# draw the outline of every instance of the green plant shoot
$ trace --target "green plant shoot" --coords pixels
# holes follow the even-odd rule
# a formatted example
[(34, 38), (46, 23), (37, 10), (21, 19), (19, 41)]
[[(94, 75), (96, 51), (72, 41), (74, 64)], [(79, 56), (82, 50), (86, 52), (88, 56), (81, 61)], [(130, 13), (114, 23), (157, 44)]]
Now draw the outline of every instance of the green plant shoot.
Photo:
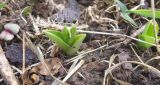
[(125, 11), (128, 11), (127, 7), (121, 2), (118, 0), (113, 0), (116, 2), (120, 9), (121, 13), (121, 17), (130, 23), (135, 27), (137, 27), (137, 25), (134, 21), (129, 15), (130, 14)]
[[(156, 43), (155, 40), (155, 35), (154, 28), (154, 24), (152, 20), (150, 21), (146, 24), (145, 23), (145, 28), (143, 32), (139, 35), (138, 34), (138, 38), (144, 41), (154, 44)], [(138, 42), (138, 44), (140, 47), (149, 48), (152, 46), (152, 45), (141, 42)], [(158, 35), (159, 28), (158, 24), (156, 22), (156, 32)]]
[[(152, 10), (150, 9), (141, 9), (137, 10), (129, 10), (125, 12), (137, 14), (145, 17), (153, 17)], [(158, 11), (157, 9), (155, 12), (155, 18), (160, 18), (160, 10)]]
[(1, 3), (0, 1), (0, 10), (2, 10), (5, 6), (6, 8), (6, 4), (5, 3)]
[(80, 46), (85, 38), (86, 36), (86, 34), (77, 34), (76, 29), (77, 31), (76, 27), (73, 27), (70, 29), (66, 27), (65, 26), (62, 32), (54, 30), (43, 30), (43, 33), (54, 42), (68, 55), (71, 56), (73, 55), (79, 50)]
[(27, 6), (23, 9), (23, 13), (21, 13), (25, 16), (29, 16), (29, 13), (33, 12), (32, 11), (32, 7), (31, 6)]

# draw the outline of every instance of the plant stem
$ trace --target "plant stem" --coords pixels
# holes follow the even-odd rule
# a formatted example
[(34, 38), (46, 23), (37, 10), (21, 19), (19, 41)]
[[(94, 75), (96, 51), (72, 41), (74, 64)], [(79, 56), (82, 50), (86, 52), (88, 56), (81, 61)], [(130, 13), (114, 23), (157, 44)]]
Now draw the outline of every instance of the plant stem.
[(155, 6), (154, 2), (155, 4), (154, 0), (151, 0), (152, 13), (153, 18), (154, 30), (155, 37), (156, 47), (158, 50), (158, 43), (157, 34), (156, 27), (155, 14)]

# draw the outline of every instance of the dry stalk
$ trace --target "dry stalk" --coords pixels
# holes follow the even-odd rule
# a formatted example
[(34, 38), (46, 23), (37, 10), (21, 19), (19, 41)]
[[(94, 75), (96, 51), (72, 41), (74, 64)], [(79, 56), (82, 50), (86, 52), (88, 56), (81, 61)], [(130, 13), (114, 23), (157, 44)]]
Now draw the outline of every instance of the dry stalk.
[(105, 84), (105, 80), (108, 74), (112, 72), (113, 70), (122, 65), (125, 63), (132, 63), (137, 64), (143, 66), (147, 68), (152, 72), (156, 74), (156, 75), (160, 77), (160, 71), (157, 69), (151, 66), (144, 63), (139, 62), (135, 61), (125, 61), (121, 62), (109, 68), (105, 71), (105, 75), (103, 85), (107, 85)]
[(39, 35), (40, 33), (40, 31), (38, 27), (34, 21), (34, 19), (32, 15), (30, 13), (29, 16), (33, 25), (33, 26), (35, 30), (35, 35)]
[[(155, 60), (160, 59), (160, 56), (156, 56), (158, 57), (154, 57), (150, 59), (145, 62), (147, 64), (152, 61)], [(136, 70), (140, 65), (138, 65), (132, 70)]]
[[(25, 73), (25, 33), (23, 31), (23, 43), (22, 48), (23, 46), (23, 56), (22, 63), (23, 61), (22, 65), (23, 63), (22, 68), (22, 74), (23, 72), (22, 77), (23, 78), (24, 77), (23, 74)], [(23, 81), (23, 85), (26, 85), (24, 83)]]
[(11, 68), (11, 67), (5, 55), (4, 54), (3, 50), (0, 44), (0, 72), (4, 80), (7, 85), (19, 85), (19, 83), (14, 74), (12, 69)]
[(62, 82), (66, 82), (78, 69), (84, 64), (84, 60), (82, 60), (72, 69), (62, 81)]
[(134, 49), (132, 45), (130, 45), (131, 48), (134, 53), (141, 63), (145, 63), (143, 61)]
[(136, 41), (141, 42), (152, 45), (152, 46), (156, 46), (156, 45), (142, 40), (135, 38), (137, 35), (141, 33), (144, 29), (139, 29), (141, 30), (138, 30), (130, 36), (124, 35), (124, 34), (110, 33), (102, 32), (90, 31), (76, 30), (79, 32), (84, 33), (97, 34), (102, 35), (106, 35), (119, 36), (127, 38), (130, 38), (126, 40), (125, 39), (124, 44), (128, 44), (131, 40), (135, 40)]

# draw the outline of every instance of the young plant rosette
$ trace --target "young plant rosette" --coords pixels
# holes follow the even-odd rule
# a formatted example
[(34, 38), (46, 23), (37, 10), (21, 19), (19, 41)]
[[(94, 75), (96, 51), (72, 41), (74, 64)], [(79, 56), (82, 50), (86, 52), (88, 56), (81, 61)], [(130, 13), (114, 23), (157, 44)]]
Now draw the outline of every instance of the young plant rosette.
[(67, 55), (71, 56), (75, 54), (79, 49), (82, 43), (86, 36), (86, 34), (77, 34), (76, 29), (77, 31), (76, 27), (74, 27), (70, 28), (70, 29), (65, 26), (62, 32), (54, 30), (43, 30), (43, 33), (50, 39), (58, 45)]

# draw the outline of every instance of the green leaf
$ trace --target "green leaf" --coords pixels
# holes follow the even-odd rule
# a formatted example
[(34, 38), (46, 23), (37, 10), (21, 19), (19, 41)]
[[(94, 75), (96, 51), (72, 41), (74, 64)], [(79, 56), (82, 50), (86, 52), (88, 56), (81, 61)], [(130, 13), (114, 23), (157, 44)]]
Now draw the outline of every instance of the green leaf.
[[(150, 21), (146, 24), (145, 23), (145, 28), (143, 32), (143, 34), (142, 32), (139, 36), (138, 34), (138, 38), (144, 41), (154, 44), (157, 42), (155, 42), (155, 38), (154, 25), (152, 20)], [(138, 44), (140, 47), (149, 48), (152, 46), (152, 45), (141, 42), (138, 42)], [(158, 24), (156, 22), (156, 32), (158, 35), (159, 28)], [(157, 35), (157, 37), (158, 37), (158, 36)]]
[(130, 23), (135, 27), (137, 27), (137, 25), (134, 21), (129, 15), (130, 14), (125, 11), (128, 11), (127, 7), (121, 2), (119, 0), (115, 0), (115, 1), (120, 8), (121, 13), (121, 17)]
[(73, 28), (69, 29), (66, 27), (65, 26), (62, 32), (51, 30), (44, 30), (43, 33), (59, 46), (66, 54), (71, 56), (72, 55), (76, 53), (79, 49), (81, 44), (82, 44), (83, 41), (86, 36), (85, 34), (80, 34), (76, 35), (76, 27), (71, 27)]
[(76, 26), (74, 26), (70, 29), (71, 35), (71, 37), (74, 37), (76, 34), (76, 29), (77, 31)]
[(123, 12), (123, 13), (127, 11), (128, 10), (126, 6), (120, 1), (119, 0), (115, 0), (115, 1), (120, 8), (121, 12)]
[(75, 48), (79, 47), (85, 38), (86, 36), (86, 34), (78, 34), (80, 35), (77, 35), (74, 37), (74, 41), (72, 43), (72, 47)]
[(7, 6), (5, 3), (1, 3), (0, 1), (0, 10)]
[(80, 40), (84, 41), (83, 40), (85, 39), (82, 39), (86, 37), (86, 34), (78, 34), (80, 35), (75, 35), (75, 37), (71, 38), (68, 43), (70, 46), (75, 47), (75, 45), (74, 44), (78, 42), (82, 42)]
[[(146, 25), (146, 27), (143, 33), (143, 35), (146, 35), (150, 36), (155, 37), (154, 26), (153, 20), (150, 20)], [(159, 27), (156, 21), (156, 32), (158, 35)]]
[(80, 47), (80, 46), (85, 38), (86, 36), (86, 34), (78, 34), (80, 35), (76, 35), (70, 42), (71, 45), (73, 49), (69, 50), (68, 52), (70, 55), (75, 53), (76, 52), (77, 52)]
[[(127, 10), (126, 12), (130, 13), (134, 13), (145, 17), (153, 17), (153, 14), (151, 9), (140, 9), (138, 10)], [(160, 10), (156, 10), (155, 12), (155, 16), (156, 18), (160, 18)]]
[(121, 13), (121, 17), (130, 23), (135, 27), (139, 27), (137, 25), (131, 17), (126, 13)]
[(32, 7), (30, 6), (26, 6), (23, 10), (23, 15), (25, 16), (29, 16), (29, 13), (33, 12), (32, 11)]
[[(139, 35), (138, 38), (142, 40), (150, 43), (155, 44), (155, 39), (156, 38), (145, 35)], [(140, 42), (138, 42), (138, 46), (141, 47), (146, 48), (150, 48), (152, 45)]]
[(64, 25), (63, 31), (62, 35), (63, 33), (63, 39), (65, 42), (69, 42), (68, 41), (71, 35), (68, 28), (65, 26)]
[(62, 49), (66, 52), (67, 50), (71, 48), (65, 41), (64, 43), (64, 40), (62, 38), (62, 34), (60, 32), (52, 30), (43, 30), (43, 33), (48, 37), (54, 42)]

